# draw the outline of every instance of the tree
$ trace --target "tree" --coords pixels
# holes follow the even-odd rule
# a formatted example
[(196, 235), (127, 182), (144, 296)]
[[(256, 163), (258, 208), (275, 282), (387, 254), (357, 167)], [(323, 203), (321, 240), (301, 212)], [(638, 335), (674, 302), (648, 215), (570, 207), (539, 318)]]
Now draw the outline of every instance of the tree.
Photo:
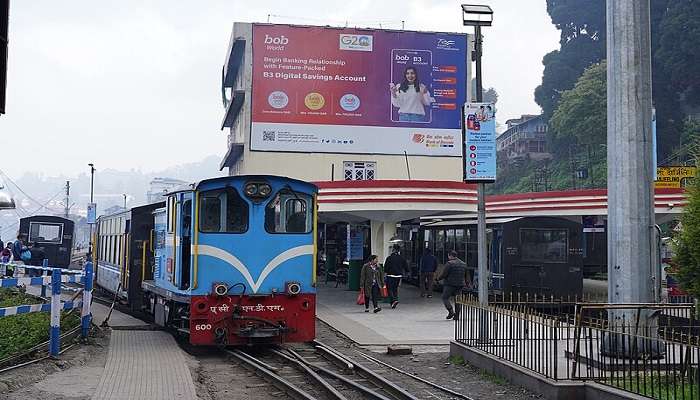
[(685, 206), (681, 222), (682, 228), (675, 246), (674, 264), (678, 266), (678, 276), (681, 286), (689, 293), (695, 296), (700, 296), (700, 176), (696, 175), (695, 179), (692, 182), (686, 189), (688, 197), (687, 205)]
[(587, 0), (584, 7), (580, 0), (547, 0), (547, 10), (555, 26), (561, 31), (560, 40), (560, 49), (549, 53), (543, 57), (543, 63), (545, 67), (541, 85), (535, 89), (535, 100), (542, 108), (545, 119), (549, 119), (557, 106), (562, 92), (572, 88), (583, 71), (590, 65), (598, 62), (605, 57), (605, 0)]
[(550, 130), (554, 139), (571, 142), (573, 138), (577, 144), (599, 145), (606, 143), (607, 131), (606, 74), (606, 63), (604, 61), (586, 69), (576, 83), (573, 89), (563, 92), (559, 103), (550, 120)]

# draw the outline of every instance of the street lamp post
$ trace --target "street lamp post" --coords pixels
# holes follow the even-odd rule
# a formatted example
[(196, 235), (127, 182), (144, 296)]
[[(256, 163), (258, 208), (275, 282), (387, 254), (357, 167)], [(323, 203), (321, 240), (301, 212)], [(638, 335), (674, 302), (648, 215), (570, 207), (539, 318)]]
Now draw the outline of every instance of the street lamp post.
[[(93, 163), (89, 163), (88, 165), (90, 168), (91, 177), (90, 190), (90, 204), (92, 205), (94, 202), (94, 177), (95, 169)], [(89, 249), (88, 247), (87, 261), (92, 261), (93, 245), (93, 229), (94, 223), (91, 223), (90, 226)]]
[[(474, 51), (472, 57), (476, 64), (475, 72), (476, 88), (476, 102), (483, 102), (482, 74), (482, 45), (481, 26), (491, 26), (493, 19), (493, 11), (488, 5), (478, 5), (462, 4), (462, 17), (464, 26), (473, 26), (475, 31)], [(477, 214), (478, 270), (478, 295), (480, 306), (488, 306), (488, 284), (487, 251), (485, 197), (485, 183), (479, 181), (477, 189)], [(479, 322), (480, 326), (480, 340), (488, 340), (488, 333), (486, 316), (482, 315)], [(465, 156), (463, 153), (463, 160)]]

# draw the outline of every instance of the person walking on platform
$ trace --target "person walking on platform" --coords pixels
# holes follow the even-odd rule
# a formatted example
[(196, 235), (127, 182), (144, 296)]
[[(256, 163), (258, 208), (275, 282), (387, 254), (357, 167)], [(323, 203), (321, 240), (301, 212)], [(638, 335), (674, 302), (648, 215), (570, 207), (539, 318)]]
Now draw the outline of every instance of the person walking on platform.
[(12, 250), (13, 254), (13, 262), (16, 264), (24, 264), (24, 260), (22, 258), (22, 253), (27, 251), (28, 247), (25, 245), (26, 235), (22, 233), (18, 233), (17, 238), (14, 242)]
[(399, 253), (400, 249), (398, 245), (393, 248), (392, 254), (386, 259), (384, 266), (384, 272), (386, 276), (389, 298), (392, 310), (398, 306), (398, 289), (404, 272), (408, 270), (408, 266), (406, 261)]
[(460, 293), (464, 287), (468, 285), (467, 278), (467, 271), (465, 263), (458, 258), (458, 253), (453, 250), (448, 253), (448, 261), (437, 280), (444, 280), (443, 285), (442, 300), (448, 312), (446, 319), (457, 319), (459, 314), (459, 308), (455, 310), (450, 299)]
[(360, 280), (364, 293), (364, 298), (365, 312), (369, 312), (369, 303), (371, 298), (374, 308), (373, 312), (376, 313), (382, 310), (378, 305), (378, 299), (380, 295), (380, 288), (383, 287), (384, 275), (378, 265), (378, 257), (375, 255), (371, 255), (368, 262), (361, 268)]
[(420, 296), (425, 297), (432, 298), (434, 277), (437, 266), (437, 259), (433, 255), (431, 249), (426, 249), (420, 263), (420, 271), (419, 284), (421, 292)]

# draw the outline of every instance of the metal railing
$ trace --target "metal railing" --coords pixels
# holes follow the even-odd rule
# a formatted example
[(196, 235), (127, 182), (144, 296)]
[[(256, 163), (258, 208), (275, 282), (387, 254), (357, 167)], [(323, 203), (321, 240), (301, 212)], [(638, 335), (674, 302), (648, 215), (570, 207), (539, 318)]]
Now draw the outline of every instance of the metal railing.
[[(61, 312), (81, 307), (81, 337), (86, 338), (88, 334), (91, 321), (91, 308), (93, 281), (93, 263), (87, 262), (82, 270), (72, 270), (48, 267), (46, 259), (43, 266), (36, 266), (8, 263), (0, 263), (0, 288), (28, 286), (41, 286), (41, 296), (44, 300), (47, 287), (51, 289), (50, 303), (44, 303), (0, 308), (0, 318), (14, 315), (41, 312), (51, 312), (51, 319), (49, 331), (50, 337), (49, 353), (53, 357), (58, 357), (60, 349), (60, 322)], [(63, 283), (78, 283), (83, 285), (83, 289), (70, 300), (62, 301), (61, 296)], [(81, 301), (74, 300), (82, 293)], [(6, 277), (10, 269), (13, 277)], [(50, 272), (49, 276), (44, 276), (43, 272)], [(29, 277), (18, 275), (30, 275)]]
[(483, 307), (472, 295), (458, 296), (457, 306), (460, 313), (455, 325), (455, 340), (460, 343), (554, 380), (592, 381), (656, 399), (700, 399), (700, 325), (695, 318), (696, 312), (694, 304), (636, 304), (570, 303), (563, 301), (497, 301)]

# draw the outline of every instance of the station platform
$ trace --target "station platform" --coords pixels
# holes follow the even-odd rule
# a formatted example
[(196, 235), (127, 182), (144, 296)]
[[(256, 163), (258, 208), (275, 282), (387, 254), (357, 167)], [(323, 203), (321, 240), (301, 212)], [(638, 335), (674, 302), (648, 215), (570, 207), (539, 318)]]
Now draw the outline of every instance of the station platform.
[(106, 364), (95, 393), (91, 399), (98, 400), (136, 399), (168, 400), (172, 399), (183, 400), (197, 399), (195, 387), (183, 354), (170, 333), (159, 331), (131, 331), (117, 330), (112, 332)]
[(455, 321), (445, 319), (447, 312), (442, 303), (439, 292), (434, 292), (432, 298), (420, 298), (420, 291), (417, 287), (403, 283), (399, 290), (399, 306), (395, 309), (391, 309), (388, 303), (379, 303), (383, 310), (378, 313), (364, 313), (364, 306), (356, 304), (358, 292), (348, 290), (344, 287), (334, 288), (335, 282), (323, 283), (319, 282), (317, 288), (317, 317), (358, 344), (367, 346), (376, 345), (404, 344), (409, 345), (447, 345), (454, 339)]

